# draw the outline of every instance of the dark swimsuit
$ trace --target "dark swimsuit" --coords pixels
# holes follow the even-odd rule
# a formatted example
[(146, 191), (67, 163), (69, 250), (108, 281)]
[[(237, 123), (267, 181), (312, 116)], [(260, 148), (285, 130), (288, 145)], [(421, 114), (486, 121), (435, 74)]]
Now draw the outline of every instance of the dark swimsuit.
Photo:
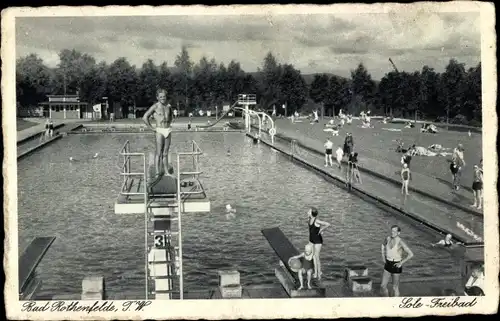
[(315, 225), (316, 219), (315, 217), (314, 220), (312, 224), (311, 223), (310, 225), (308, 221), (309, 226), (309, 241), (313, 244), (323, 244), (323, 239), (321, 234), (319, 234), (320, 227), (318, 227)]
[(308, 270), (314, 270), (314, 263), (312, 257), (311, 260), (308, 260), (304, 257), (301, 258), (302, 268), (307, 271)]

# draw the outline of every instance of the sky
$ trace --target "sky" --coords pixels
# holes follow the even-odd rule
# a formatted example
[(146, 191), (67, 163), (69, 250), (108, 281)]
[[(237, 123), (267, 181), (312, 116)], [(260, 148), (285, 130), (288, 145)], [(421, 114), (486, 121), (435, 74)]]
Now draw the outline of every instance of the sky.
[(58, 52), (63, 49), (74, 49), (92, 55), (96, 60), (111, 63), (119, 57), (126, 57), (130, 63), (139, 67), (148, 59), (152, 59), (157, 65), (165, 61), (171, 67), (182, 46), (186, 46), (193, 62), (198, 62), (202, 56), (227, 64), (233, 59), (240, 62), (242, 69), (248, 72), (256, 71), (260, 67), (267, 52), (271, 51), (280, 63), (291, 63), (304, 74), (317, 73), (331, 73), (350, 78), (350, 73), (359, 63), (363, 63), (374, 79), (378, 80), (393, 69), (388, 58), (393, 60), (399, 70), (413, 72), (427, 65), (439, 72), (443, 71), (449, 60), (453, 58), (465, 64), (467, 69), (480, 63), (480, 16), (478, 12), (440, 13), (425, 12), (417, 15), (387, 13), (369, 14), (288, 14), (246, 15), (184, 15), (166, 16), (22, 17), (16, 17), (16, 58), (33, 53), (42, 58), (47, 65), (53, 67), (59, 63)]

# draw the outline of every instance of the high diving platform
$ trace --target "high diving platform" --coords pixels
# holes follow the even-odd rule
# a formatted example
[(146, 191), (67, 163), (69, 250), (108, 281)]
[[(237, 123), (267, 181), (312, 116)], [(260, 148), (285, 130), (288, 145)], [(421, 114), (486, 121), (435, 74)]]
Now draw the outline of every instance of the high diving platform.
[[(183, 169), (175, 175), (166, 174), (152, 184), (148, 184), (156, 174), (156, 170), (154, 162), (154, 153), (149, 153), (147, 158), (148, 162), (146, 166), (146, 156), (142, 153), (131, 153), (128, 141), (123, 147), (121, 153), (124, 158), (124, 162), (122, 168), (123, 183), (119, 194), (116, 200), (114, 207), (115, 214), (139, 214), (144, 213), (145, 207), (145, 203), (144, 199), (146, 192), (151, 206), (154, 212), (160, 214), (162, 208), (176, 208), (178, 203), (178, 191), (180, 191), (182, 212), (187, 213), (201, 213), (210, 211), (210, 201), (206, 194), (199, 177), (202, 173), (199, 169), (198, 161), (201, 151), (194, 140), (192, 151), (178, 153), (178, 156), (192, 156), (193, 160), (193, 167), (187, 170)], [(146, 173), (142, 170), (135, 173), (131, 170), (131, 156), (143, 156), (144, 168), (148, 167)], [(177, 170), (180, 169), (180, 157), (177, 166)]]
[(123, 178), (121, 189), (114, 206), (115, 214), (144, 214), (145, 273), (145, 299), (167, 300), (184, 298), (183, 280), (182, 227), (182, 216), (187, 213), (197, 213), (210, 212), (210, 202), (200, 180), (201, 172), (199, 162), (199, 158), (203, 153), (195, 141), (191, 141), (191, 148), (186, 151), (176, 153), (176, 168), (173, 174), (166, 174), (160, 177), (156, 176), (155, 155), (150, 152), (147, 158), (145, 153), (132, 152), (128, 140), (120, 151), (123, 161), (120, 174)]

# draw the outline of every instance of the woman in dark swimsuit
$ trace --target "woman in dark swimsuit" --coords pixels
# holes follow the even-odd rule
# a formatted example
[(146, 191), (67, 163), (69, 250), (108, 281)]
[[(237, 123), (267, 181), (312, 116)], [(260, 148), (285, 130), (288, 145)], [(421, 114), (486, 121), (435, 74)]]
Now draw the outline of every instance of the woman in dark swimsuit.
[(326, 222), (321, 221), (317, 219), (318, 214), (318, 210), (312, 206), (308, 212), (309, 241), (313, 245), (314, 251), (314, 273), (313, 277), (321, 279), (321, 274), (320, 253), (323, 242), (322, 233), (330, 224)]

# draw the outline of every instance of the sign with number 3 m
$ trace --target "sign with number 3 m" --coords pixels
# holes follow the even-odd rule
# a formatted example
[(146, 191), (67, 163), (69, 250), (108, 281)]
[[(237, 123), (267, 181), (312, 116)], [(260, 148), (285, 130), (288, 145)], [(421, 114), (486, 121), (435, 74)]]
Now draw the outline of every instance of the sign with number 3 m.
[(154, 244), (155, 248), (165, 248), (166, 246), (166, 235), (156, 235), (154, 238)]

